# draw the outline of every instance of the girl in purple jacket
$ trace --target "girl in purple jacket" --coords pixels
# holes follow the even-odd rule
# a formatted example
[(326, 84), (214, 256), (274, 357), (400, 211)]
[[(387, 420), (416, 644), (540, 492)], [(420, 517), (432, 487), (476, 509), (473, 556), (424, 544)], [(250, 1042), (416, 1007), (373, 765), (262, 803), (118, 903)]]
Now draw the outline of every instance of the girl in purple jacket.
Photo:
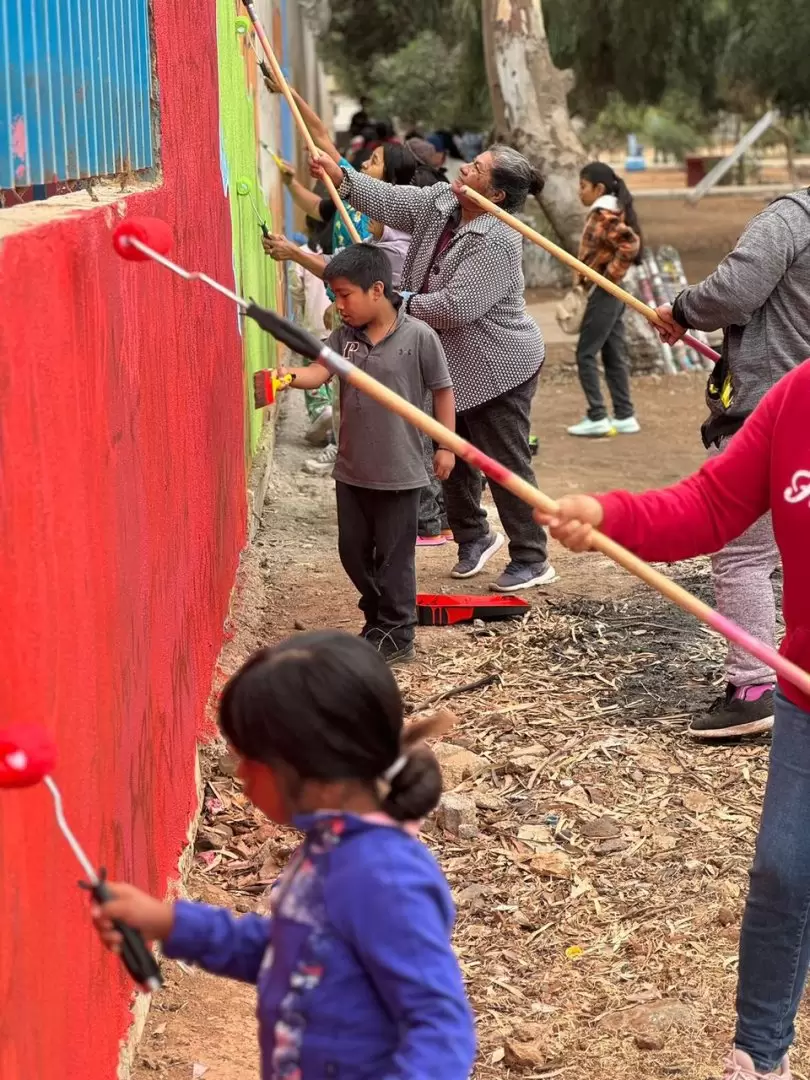
[(115, 898), (93, 913), (104, 942), (114, 950), (121, 944), (111, 920), (120, 919), (163, 943), (166, 955), (195, 963), (207, 971), (256, 984), (263, 1080), (437, 1080), (468, 1080), (475, 1053), (474, 1023), (450, 941), (454, 912), (448, 886), (433, 857), (416, 837), (416, 823), (438, 804), (442, 776), (434, 755), (422, 742), (436, 721), (410, 725), (403, 733), (403, 704), (394, 676), (377, 652), (365, 641), (333, 630), (300, 635), (253, 655), (225, 687), (220, 706), (220, 727), (239, 759), (238, 773), (250, 798), (271, 820), (300, 828), (305, 838), (277, 884), (270, 919), (251, 914), (237, 919), (229, 911), (189, 902), (163, 903), (128, 885), (114, 884)]

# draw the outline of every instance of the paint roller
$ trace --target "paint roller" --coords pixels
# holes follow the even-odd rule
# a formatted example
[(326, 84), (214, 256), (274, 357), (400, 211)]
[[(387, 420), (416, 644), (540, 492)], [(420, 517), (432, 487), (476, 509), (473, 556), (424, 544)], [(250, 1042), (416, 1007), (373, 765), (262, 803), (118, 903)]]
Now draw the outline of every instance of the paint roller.
[[(113, 237), (114, 249), (125, 258), (141, 261), (151, 259), (185, 280), (203, 282), (230, 299), (265, 330), (295, 352), (323, 364), (332, 372), (411, 424), (529, 505), (553, 515), (558, 508), (554, 500), (370, 376), (306, 331), (273, 312), (241, 297), (204, 274), (187, 270), (165, 257), (171, 238), (165, 222), (143, 218), (127, 219), (118, 226)], [(667, 599), (760, 660), (805, 693), (810, 695), (810, 674), (715, 610), (610, 538), (594, 529), (592, 546), (632, 573)]]
[(265, 220), (260, 213), (253, 196), (252, 187), (251, 183), (245, 178), (239, 178), (236, 183), (236, 192), (241, 197), (247, 197), (264, 237), (269, 237), (270, 233)]
[[(45, 729), (35, 725), (19, 724), (0, 729), (0, 788), (19, 789), (34, 786), (41, 782), (47, 787), (53, 799), (56, 822), (87, 877), (87, 881), (79, 883), (81, 887), (88, 889), (98, 903), (102, 904), (114, 898), (114, 893), (107, 884), (104, 868), (96, 871), (68, 824), (64, 814), (62, 795), (51, 774), (56, 764), (56, 746), (51, 736)], [(157, 991), (163, 984), (158, 964), (138, 931), (116, 920), (115, 927), (122, 937), (121, 959), (134, 981), (146, 992)]]
[[(259, 18), (252, 0), (242, 0), (269, 65), (273, 81), (277, 84), (291, 111), (296, 124), (312, 158), (317, 159), (321, 156), (309, 131), (274, 52), (269, 39)], [(324, 175), (323, 181), (334, 204), (351, 238), (353, 243), (361, 243), (361, 238), (332, 180), (328, 175)]]
[(245, 39), (256, 56), (258, 64), (264, 78), (272, 80), (272, 74), (265, 60), (261, 57), (256, 49), (250, 34), (251, 24), (250, 19), (246, 16), (238, 16), (235, 20), (235, 30), (237, 34)]
[[(666, 328), (655, 309), (625, 290), (560, 247), (519, 219), (464, 184), (460, 189), (460, 194), (512, 228), (536, 245), (542, 248), (583, 276), (627, 305), (633, 308), (658, 329)], [(683, 338), (684, 343), (714, 363), (720, 360), (720, 355), (705, 342), (688, 333)]]

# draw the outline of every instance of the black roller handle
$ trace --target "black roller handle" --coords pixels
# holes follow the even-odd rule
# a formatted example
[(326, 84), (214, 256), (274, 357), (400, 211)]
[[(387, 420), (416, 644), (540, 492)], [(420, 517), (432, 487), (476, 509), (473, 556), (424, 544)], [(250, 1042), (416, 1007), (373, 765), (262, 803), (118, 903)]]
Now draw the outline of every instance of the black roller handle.
[[(158, 991), (164, 984), (159, 966), (154, 956), (147, 946), (140, 932), (119, 920), (113, 920), (114, 927), (122, 935), (121, 960), (134, 981), (146, 992)], [(99, 872), (99, 881), (95, 884), (79, 882), (81, 887), (91, 892), (95, 900), (101, 905), (113, 899), (115, 895), (106, 882), (106, 871), (102, 868)]]

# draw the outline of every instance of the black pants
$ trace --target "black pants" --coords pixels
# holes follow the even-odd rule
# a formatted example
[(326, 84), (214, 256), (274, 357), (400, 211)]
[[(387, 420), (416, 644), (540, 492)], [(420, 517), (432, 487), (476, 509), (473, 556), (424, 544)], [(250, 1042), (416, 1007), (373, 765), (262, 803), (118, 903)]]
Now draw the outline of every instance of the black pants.
[(415, 550), (421, 489), (402, 491), (379, 491), (336, 482), (340, 558), (343, 567), (360, 594), (359, 607), (365, 618), (367, 629), (376, 628), (390, 634), (399, 645), (413, 640), (416, 621), (416, 591)]
[(601, 350), (606, 380), (613, 405), (613, 414), (616, 419), (627, 419), (635, 415), (630, 393), (630, 379), (624, 332), (624, 306), (622, 302), (596, 286), (590, 295), (581, 328), (577, 348), (577, 364), (580, 381), (588, 403), (588, 418), (594, 421), (603, 420), (608, 416), (600, 383), (598, 358)]
[(420, 490), (420, 502), (418, 520), (418, 535), (424, 537), (436, 537), (445, 529), (449, 528), (445, 508), (443, 491), (441, 482), (435, 477), (433, 470), (433, 457), (435, 453), (435, 447), (433, 443), (427, 436), (422, 434), (423, 458), (430, 483)]
[[(535, 375), (523, 384), (480, 406), (457, 414), (456, 421), (457, 432), (478, 448), (532, 484), (536, 486), (529, 444), (531, 406), (539, 377)], [(446, 511), (456, 542), (460, 544), (476, 540), (486, 535), (489, 527), (485, 512), (481, 506), (481, 474), (458, 458), (453, 472), (444, 485)], [(544, 530), (534, 522), (531, 507), (497, 484), (492, 483), (492, 493), (503, 527), (509, 538), (510, 559), (521, 564), (537, 564), (545, 562), (547, 557), (547, 539)]]

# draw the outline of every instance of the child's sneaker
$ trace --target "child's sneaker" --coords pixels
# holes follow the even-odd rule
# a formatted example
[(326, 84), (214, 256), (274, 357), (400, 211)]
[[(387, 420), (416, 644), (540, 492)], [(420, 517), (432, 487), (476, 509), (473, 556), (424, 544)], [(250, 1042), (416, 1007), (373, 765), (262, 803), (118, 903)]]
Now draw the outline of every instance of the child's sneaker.
[(490, 531), (487, 535), (477, 540), (459, 544), (459, 560), (451, 572), (451, 577), (458, 579), (470, 578), (479, 574), (488, 561), (504, 544), (504, 537), (501, 533)]
[(596, 421), (587, 418), (568, 428), (567, 433), (572, 436), (590, 438), (598, 438), (611, 436), (616, 434), (616, 430), (608, 418)]
[(725, 1060), (724, 1067), (723, 1080), (793, 1080), (787, 1056), (782, 1062), (778, 1072), (770, 1071), (766, 1073), (758, 1072), (755, 1067), (753, 1061), (749, 1055), (738, 1049), (734, 1049), (730, 1056)]
[(696, 739), (722, 739), (764, 734), (772, 730), (774, 722), (774, 684), (767, 684), (739, 688), (729, 682), (724, 697), (715, 700), (706, 714), (694, 718), (687, 733)]
[(416, 542), (416, 547), (436, 547), (445, 545), (448, 541), (446, 537), (440, 534), (435, 536), (418, 536)]
[(333, 411), (331, 406), (327, 405), (310, 424), (304, 436), (306, 441), (313, 446), (324, 446), (331, 435), (333, 427)]
[(303, 467), (303, 471), (311, 475), (331, 475), (333, 469), (337, 458), (337, 448), (336, 444), (332, 443), (325, 448), (321, 453), (314, 458), (306, 460)]
[(639, 433), (641, 430), (639, 423), (635, 415), (624, 419), (614, 419), (611, 421), (614, 431), (618, 434), (630, 435)]
[(416, 656), (414, 640), (404, 640), (396, 638), (393, 632), (375, 628), (365, 634), (367, 641), (374, 646), (385, 661), (392, 666), (399, 664), (412, 662)]

